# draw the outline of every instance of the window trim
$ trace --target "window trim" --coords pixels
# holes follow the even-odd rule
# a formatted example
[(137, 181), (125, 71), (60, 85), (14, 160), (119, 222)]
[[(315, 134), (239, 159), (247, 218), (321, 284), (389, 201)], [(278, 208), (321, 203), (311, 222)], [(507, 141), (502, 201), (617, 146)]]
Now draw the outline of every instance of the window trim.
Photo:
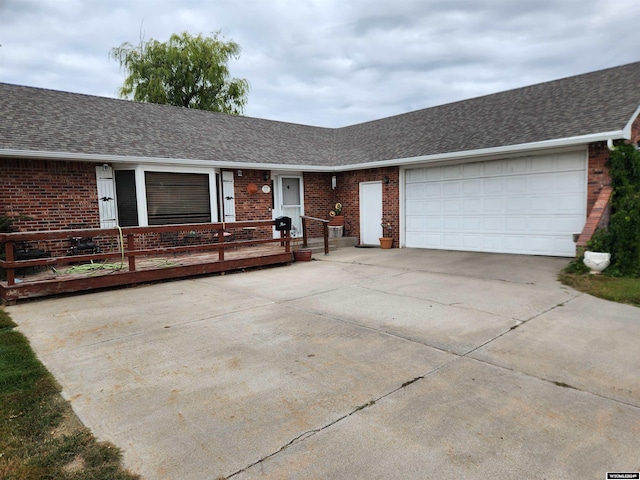
[[(218, 169), (213, 168), (195, 167), (165, 166), (141, 164), (134, 165), (135, 174), (136, 196), (138, 211), (138, 218), (139, 226), (144, 227), (149, 226), (147, 204), (147, 191), (145, 177), (145, 172), (180, 173), (202, 174), (208, 175), (209, 187), (209, 198), (211, 217), (210, 221), (214, 222), (218, 221), (218, 196), (216, 180), (216, 173), (220, 173)], [(132, 164), (122, 164), (120, 165), (114, 165), (114, 170), (132, 170)]]

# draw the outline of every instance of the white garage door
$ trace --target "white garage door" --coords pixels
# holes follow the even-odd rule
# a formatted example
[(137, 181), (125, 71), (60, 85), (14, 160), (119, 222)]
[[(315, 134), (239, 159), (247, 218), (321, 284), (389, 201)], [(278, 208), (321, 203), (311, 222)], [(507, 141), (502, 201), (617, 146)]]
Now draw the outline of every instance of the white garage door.
[(574, 256), (576, 251), (573, 234), (581, 232), (586, 219), (586, 152), (573, 152), (553, 155), (506, 159), (448, 166), (407, 169), (405, 177), (405, 243), (407, 247), (560, 256)]

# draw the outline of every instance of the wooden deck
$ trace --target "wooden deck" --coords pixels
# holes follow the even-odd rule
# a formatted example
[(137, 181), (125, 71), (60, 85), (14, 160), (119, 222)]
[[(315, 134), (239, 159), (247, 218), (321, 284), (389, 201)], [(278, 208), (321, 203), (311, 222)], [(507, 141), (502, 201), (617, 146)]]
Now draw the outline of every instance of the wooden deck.
[[(270, 221), (207, 224), (154, 227), (132, 227), (119, 229), (99, 229), (0, 234), (0, 241), (6, 245), (6, 260), (0, 260), (0, 267), (5, 269), (8, 277), (0, 282), (0, 298), (7, 303), (21, 299), (143, 283), (161, 280), (290, 263), (293, 259), (288, 231), (280, 238), (264, 238), (274, 224)], [(68, 238), (83, 236), (103, 239), (109, 236), (121, 239), (118, 249), (87, 255), (67, 255), (27, 260), (15, 260), (14, 246), (22, 242), (36, 242), (40, 244)], [(175, 233), (184, 238), (198, 238), (197, 244), (184, 244), (146, 248), (136, 248), (136, 236), (155, 234)], [(235, 239), (235, 235), (224, 234), (230, 231), (251, 231), (250, 238)], [(262, 238), (253, 238), (257, 229), (266, 231)]]

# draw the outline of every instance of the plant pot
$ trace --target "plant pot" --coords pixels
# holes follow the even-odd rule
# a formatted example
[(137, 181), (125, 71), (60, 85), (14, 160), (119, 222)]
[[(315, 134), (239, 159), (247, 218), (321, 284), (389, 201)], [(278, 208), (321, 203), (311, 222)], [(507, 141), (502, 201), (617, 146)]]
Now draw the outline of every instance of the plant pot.
[(294, 259), (296, 262), (303, 261), (311, 261), (312, 257), (312, 250), (310, 249), (302, 249), (294, 251)]
[(380, 237), (379, 240), (381, 248), (385, 249), (389, 249), (392, 248), (393, 238), (387, 237)]
[(330, 239), (337, 238), (341, 238), (343, 235), (343, 231), (344, 227), (342, 226), (329, 226), (328, 231), (328, 235)]
[(336, 215), (330, 219), (329, 226), (344, 226), (344, 216), (342, 215)]
[(590, 273), (593, 274), (599, 274), (610, 265), (610, 253), (585, 251), (584, 256), (583, 263), (591, 270)]

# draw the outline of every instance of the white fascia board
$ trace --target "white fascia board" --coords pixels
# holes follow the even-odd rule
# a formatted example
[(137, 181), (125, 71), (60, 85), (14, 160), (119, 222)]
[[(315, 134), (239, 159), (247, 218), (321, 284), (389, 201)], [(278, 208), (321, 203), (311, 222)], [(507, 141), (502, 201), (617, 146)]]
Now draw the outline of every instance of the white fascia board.
[(611, 139), (629, 138), (631, 136), (625, 136), (623, 131), (613, 131), (596, 134), (537, 142), (482, 149), (452, 152), (447, 153), (395, 159), (347, 165), (335, 167), (335, 171), (345, 171), (395, 166), (401, 166), (466, 159), (473, 161), (488, 157), (507, 154), (514, 154), (566, 147), (578, 146), (600, 141), (605, 141)]
[(626, 125), (623, 130), (625, 139), (630, 139), (632, 134), (632, 126), (635, 120), (640, 114), (640, 104)]
[(179, 166), (193, 166), (238, 169), (265, 170), (296, 171), (304, 171), (325, 172), (330, 171), (334, 167), (327, 166), (291, 165), (264, 163), (253, 163), (195, 159), (182, 159), (155, 157), (137, 157), (110, 155), (44, 151), (8, 149), (0, 149), (0, 157), (35, 158), (40, 159), (61, 160), (110, 163)]

